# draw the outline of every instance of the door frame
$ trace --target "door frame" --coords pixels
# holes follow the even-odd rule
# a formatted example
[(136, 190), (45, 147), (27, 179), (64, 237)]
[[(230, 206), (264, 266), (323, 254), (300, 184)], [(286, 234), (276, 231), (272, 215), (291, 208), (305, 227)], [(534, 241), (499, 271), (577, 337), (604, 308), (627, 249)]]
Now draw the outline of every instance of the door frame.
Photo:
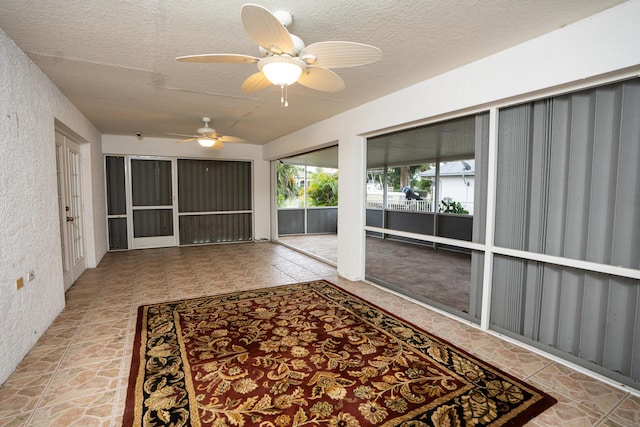
[[(87, 261), (86, 222), (84, 216), (84, 193), (82, 169), (83, 160), (81, 143), (75, 140), (59, 129), (55, 129), (56, 166), (58, 194), (58, 213), (60, 233), (61, 255), (64, 287), (67, 291), (86, 269)], [(72, 187), (77, 198), (76, 203), (71, 203), (69, 199)], [(70, 153), (75, 153), (77, 161), (74, 166), (70, 164)], [(76, 181), (72, 183), (71, 166), (75, 170)], [(79, 247), (73, 244), (79, 239)], [(74, 236), (74, 231), (80, 234)]]
[[(129, 249), (139, 249), (178, 246), (179, 237), (177, 191), (178, 180), (177, 173), (177, 158), (158, 156), (140, 156), (130, 155), (125, 157), (126, 183), (127, 236)], [(169, 236), (147, 237), (134, 237), (134, 232), (133, 213), (135, 210), (133, 204), (131, 162), (134, 160), (152, 160), (169, 161), (171, 164), (172, 187), (171, 202), (173, 235)], [(162, 208), (167, 208), (164, 206), (158, 207), (150, 206), (145, 209)]]

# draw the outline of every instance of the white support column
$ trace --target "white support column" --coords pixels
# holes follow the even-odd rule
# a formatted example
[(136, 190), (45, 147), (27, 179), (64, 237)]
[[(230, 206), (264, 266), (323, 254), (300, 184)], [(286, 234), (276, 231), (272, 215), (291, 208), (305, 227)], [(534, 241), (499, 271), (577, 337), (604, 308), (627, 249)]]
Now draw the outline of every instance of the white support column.
[(488, 175), (487, 180), (487, 204), (485, 238), (485, 247), (483, 275), (482, 303), (481, 312), (481, 329), (488, 331), (490, 324), (492, 282), (492, 272), (494, 256), (495, 219), (496, 209), (496, 190), (497, 168), (497, 149), (498, 127), (498, 111), (496, 107), (490, 108), (489, 127), (489, 142), (487, 171)]
[(339, 139), (339, 198), (338, 221), (338, 272), (341, 276), (353, 281), (364, 279), (365, 265), (365, 212), (366, 194), (365, 190), (366, 162), (366, 139), (359, 136), (350, 136)]

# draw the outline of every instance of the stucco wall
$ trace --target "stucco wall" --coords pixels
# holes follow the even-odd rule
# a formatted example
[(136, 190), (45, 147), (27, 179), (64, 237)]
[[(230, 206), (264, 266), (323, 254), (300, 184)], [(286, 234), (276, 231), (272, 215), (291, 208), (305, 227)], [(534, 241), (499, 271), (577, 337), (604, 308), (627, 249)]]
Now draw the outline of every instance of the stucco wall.
[[(4, 382), (64, 307), (64, 292), (58, 222), (55, 146), (55, 123), (67, 125), (86, 143), (87, 159), (83, 159), (83, 170), (99, 173), (99, 165), (89, 165), (96, 152), (100, 153), (100, 134), (4, 32), (0, 31), (0, 223), (0, 332), (0, 383)], [(104, 221), (104, 185), (90, 173), (83, 185), (93, 193), (86, 194), (84, 211), (91, 221)], [(96, 264), (106, 251), (106, 232), (90, 230), (86, 242), (90, 255), (86, 263), (91, 266)], [(16, 290), (15, 280), (29, 272), (34, 270), (35, 280), (26, 283), (22, 289)]]

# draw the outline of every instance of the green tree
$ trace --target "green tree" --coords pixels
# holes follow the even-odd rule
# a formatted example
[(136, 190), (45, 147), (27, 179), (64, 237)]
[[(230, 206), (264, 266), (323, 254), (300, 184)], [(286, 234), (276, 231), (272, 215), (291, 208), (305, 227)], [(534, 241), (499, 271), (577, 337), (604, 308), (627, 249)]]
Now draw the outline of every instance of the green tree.
[(314, 172), (309, 174), (309, 183), (307, 188), (308, 202), (309, 206), (338, 206), (338, 172), (326, 172), (320, 168)]
[(426, 164), (422, 164), (405, 166), (391, 167), (387, 167), (387, 186), (392, 188), (396, 191), (400, 191), (404, 186), (408, 186), (415, 190), (422, 191), (421, 196), (431, 192), (431, 180), (423, 179), (419, 176), (419, 173), (424, 172), (432, 166), (432, 162)]
[(299, 166), (279, 163), (276, 168), (277, 182), (277, 197), (278, 207), (284, 207), (287, 200), (296, 200), (300, 195), (300, 187), (297, 180), (298, 176), (302, 173), (302, 169)]

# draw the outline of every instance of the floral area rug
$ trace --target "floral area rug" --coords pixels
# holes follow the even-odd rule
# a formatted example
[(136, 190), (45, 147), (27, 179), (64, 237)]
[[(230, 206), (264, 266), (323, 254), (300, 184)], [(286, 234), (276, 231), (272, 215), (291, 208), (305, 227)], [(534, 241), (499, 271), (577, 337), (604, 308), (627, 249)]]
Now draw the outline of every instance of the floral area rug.
[(430, 426), (521, 425), (556, 402), (553, 398), (454, 347), (450, 344), (325, 281), (309, 282), (140, 307), (124, 421), (124, 426), (255, 426), (270, 427), (293, 426)]

